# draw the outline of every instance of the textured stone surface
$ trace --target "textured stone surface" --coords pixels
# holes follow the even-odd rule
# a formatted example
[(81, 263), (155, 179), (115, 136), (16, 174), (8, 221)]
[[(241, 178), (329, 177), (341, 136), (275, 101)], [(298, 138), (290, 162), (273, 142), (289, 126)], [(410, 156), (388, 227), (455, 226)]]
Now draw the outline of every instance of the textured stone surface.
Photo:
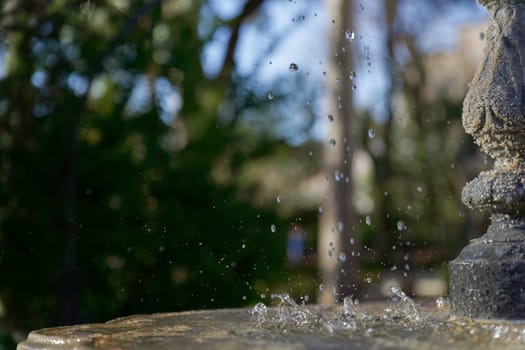
[(489, 11), (489, 22), (486, 38), (485, 56), (471, 84), (464, 102), (463, 115), (463, 126), (483, 151), (495, 159), (494, 170), (484, 172), (466, 185), (462, 192), (462, 200), (468, 207), (490, 212), (492, 223), (487, 233), (467, 246), (454, 261), (449, 264), (449, 292), (453, 313), (460, 316), (485, 318), (525, 319), (525, 84), (525, 0), (479, 0)]
[(486, 1), (489, 11), (489, 24), (486, 34), (485, 56), (472, 82), (464, 102), (463, 117), (463, 124), (466, 131), (473, 136), (482, 150), (501, 162), (505, 162), (512, 166), (517, 161), (523, 161), (525, 155), (522, 151), (525, 145), (525, 92), (524, 88), (525, 70), (525, 9), (525, 2), (515, 1)]
[[(239, 350), (243, 349), (290, 350), (390, 349), (436, 350), (451, 349), (487, 349), (508, 350), (525, 348), (525, 323), (483, 322), (466, 319), (449, 320), (446, 306), (438, 309), (433, 302), (422, 306), (417, 317), (403, 319), (403, 312), (410, 313), (401, 306), (383, 302), (361, 303), (361, 311), (367, 315), (366, 321), (358, 322), (356, 326), (345, 327), (346, 323), (334, 328), (323, 325), (323, 317), (327, 322), (334, 314), (342, 315), (342, 307), (321, 308), (315, 305), (307, 308), (316, 314), (317, 323), (298, 326), (292, 322), (262, 325), (252, 320), (249, 309), (237, 309), (142, 315), (126, 317), (105, 323), (45, 329), (32, 332), (27, 340), (18, 345), (18, 350), (196, 350)], [(347, 322), (352, 325), (352, 318)]]

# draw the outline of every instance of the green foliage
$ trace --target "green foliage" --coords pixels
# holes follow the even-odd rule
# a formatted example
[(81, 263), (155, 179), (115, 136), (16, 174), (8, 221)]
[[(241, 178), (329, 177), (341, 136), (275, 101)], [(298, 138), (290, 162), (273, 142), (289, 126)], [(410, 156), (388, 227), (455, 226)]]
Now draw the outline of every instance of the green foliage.
[[(5, 307), (4, 328), (10, 332), (68, 323), (102, 321), (126, 314), (247, 305), (258, 297), (252, 286), (256, 283), (267, 287), (279, 279), (284, 269), (285, 236), (270, 233), (270, 225), (285, 226), (288, 219), (278, 216), (272, 208), (254, 204), (240, 195), (241, 189), (235, 178), (220, 183), (212, 176), (218, 160), (226, 160), (234, 173), (249, 160), (271, 155), (279, 141), (267, 134), (240, 133), (236, 122), (222, 122), (217, 112), (232, 82), (222, 76), (212, 81), (204, 77), (199, 59), (206, 41), (197, 34), (202, 2), (86, 2), (32, 2), (25, 7), (14, 0), (15, 9), (2, 13), (3, 33), (8, 60), (6, 76), (0, 80), (0, 104), (7, 107), (0, 117), (0, 199), (0, 298)], [(162, 97), (170, 89), (178, 91), (183, 102), (178, 111), (165, 106), (176, 96)], [(250, 140), (248, 152), (241, 144)]]

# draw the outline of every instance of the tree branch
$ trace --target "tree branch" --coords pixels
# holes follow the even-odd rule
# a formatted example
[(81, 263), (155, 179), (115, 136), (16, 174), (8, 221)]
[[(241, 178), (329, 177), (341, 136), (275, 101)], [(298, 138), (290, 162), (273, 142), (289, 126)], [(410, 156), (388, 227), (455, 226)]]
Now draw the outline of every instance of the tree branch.
[(230, 39), (228, 43), (227, 49), (219, 76), (223, 76), (229, 70), (234, 66), (234, 57), (238, 42), (240, 31), (241, 26), (245, 20), (258, 10), (264, 2), (266, 0), (248, 0), (245, 5), (241, 13), (233, 22), (231, 28), (232, 31)]

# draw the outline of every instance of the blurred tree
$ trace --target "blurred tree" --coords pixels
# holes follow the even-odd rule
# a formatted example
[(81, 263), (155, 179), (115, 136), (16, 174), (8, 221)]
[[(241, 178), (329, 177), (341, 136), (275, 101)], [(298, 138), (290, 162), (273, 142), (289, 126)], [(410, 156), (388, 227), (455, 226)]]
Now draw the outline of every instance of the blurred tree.
[(355, 230), (355, 212), (352, 205), (353, 191), (352, 168), (352, 155), (355, 150), (354, 132), (353, 83), (353, 77), (355, 48), (353, 43), (355, 36), (353, 23), (354, 1), (329, 1), (331, 15), (337, 25), (333, 27), (331, 35), (331, 53), (332, 67), (329, 79), (331, 126), (330, 139), (324, 146), (323, 152), (325, 173), (329, 182), (328, 196), (319, 219), (318, 250), (319, 267), (322, 281), (324, 285), (319, 296), (319, 301), (324, 304), (340, 301), (346, 296), (352, 295), (356, 298), (360, 290), (359, 285), (359, 260), (360, 248), (359, 236)]
[[(276, 135), (248, 127), (237, 115), (248, 108), (253, 112), (269, 101), (253, 98), (254, 92), (235, 97), (236, 115), (222, 118), (219, 114), (220, 107), (244, 81), (231, 78), (235, 70), (234, 54), (241, 24), (257, 15), (263, 0), (248, 0), (236, 18), (225, 22), (212, 15), (208, 32), (198, 32), (209, 3), (205, 1), (7, 1), (3, 6), (1, 16), (2, 49), (6, 58), (6, 74), (0, 78), (0, 199), (0, 299), (4, 308), (0, 332), (12, 335), (45, 326), (103, 320), (134, 313), (244, 305), (258, 298), (254, 286), (263, 291), (283, 278), (286, 236), (271, 233), (271, 224), (283, 231), (294, 213), (279, 216), (273, 207), (255, 202), (244, 194), (258, 184), (252, 180), (248, 189), (238, 179), (246, 164), (278, 154), (285, 164), (291, 155), (289, 145)], [(220, 75), (214, 79), (205, 78), (200, 58), (204, 47), (221, 25), (230, 28), (232, 33)]]
[[(375, 206), (368, 223), (362, 222), (361, 227), (365, 246), (372, 248), (365, 259), (370, 264), (368, 270), (378, 271), (390, 268), (402, 277), (406, 277), (425, 269), (442, 269), (444, 262), (453, 258), (464, 242), (467, 222), (470, 230), (476, 230), (482, 223), (479, 216), (468, 214), (466, 219), (460, 199), (460, 192), (466, 181), (467, 174), (483, 166), (480, 155), (473, 146), (472, 140), (463, 131), (460, 120), (463, 96), (474, 71), (464, 68), (472, 74), (459, 81), (459, 73), (442, 74), (441, 68), (452, 70), (477, 62), (458, 61), (456, 66), (441, 67), (433, 62), (446, 61), (447, 54), (435, 49), (440, 55), (427, 51), (423, 48), (425, 29), (429, 26), (430, 16), (449, 11), (455, 6), (464, 6), (460, 2), (430, 1), (423, 3), (384, 0), (383, 4), (385, 36), (385, 65), (388, 72), (387, 109), (386, 117), (381, 122), (366, 116), (361, 128), (360, 147), (367, 151), (372, 160), (375, 185), (373, 196)], [(414, 278), (402, 278), (407, 291), (411, 291)], [(460, 51), (448, 57), (461, 56)], [(440, 85), (448, 86), (441, 90)], [(417, 12), (418, 16), (409, 15)], [(465, 165), (461, 170), (458, 165)]]

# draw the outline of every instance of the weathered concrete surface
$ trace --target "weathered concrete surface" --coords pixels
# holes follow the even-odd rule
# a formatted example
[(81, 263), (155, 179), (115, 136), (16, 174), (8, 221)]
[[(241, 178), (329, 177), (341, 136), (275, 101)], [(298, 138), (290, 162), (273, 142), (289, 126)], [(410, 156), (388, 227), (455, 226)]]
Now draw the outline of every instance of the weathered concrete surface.
[(333, 349), (412, 349), (417, 350), (470, 349), (489, 349), (508, 350), (525, 348), (525, 323), (497, 323), (477, 322), (467, 319), (449, 320), (446, 308), (437, 308), (431, 305), (423, 306), (421, 314), (411, 319), (405, 319), (399, 313), (404, 309), (398, 306), (392, 314), (391, 309), (397, 307), (386, 303), (365, 303), (360, 310), (368, 315), (365, 321), (342, 323), (337, 328), (325, 326), (334, 315), (342, 315), (342, 308), (322, 308), (315, 306), (308, 307), (319, 322), (299, 326), (284, 322), (261, 324), (253, 320), (248, 309), (216, 310), (132, 316), (104, 323), (45, 329), (32, 332), (26, 340), (18, 345), (18, 350), (174, 350), (189, 350), (212, 349), (230, 350), (251, 349), (279, 350), (314, 349), (318, 350)]
[[(296, 349), (367, 349), (376, 341), (357, 336), (354, 343), (345, 344), (348, 339), (344, 338), (344, 342), (339, 338), (331, 337), (329, 332), (311, 333), (299, 328), (296, 333), (291, 325), (288, 330), (283, 325), (272, 328), (261, 327), (252, 318), (249, 309), (225, 309), (227, 310), (198, 311), (132, 316), (118, 319), (102, 324), (93, 324), (45, 329), (32, 332), (25, 341), (18, 345), (17, 350), (92, 350), (97, 349), (156, 350), (179, 349), (183, 350), (216, 349), (226, 350), (257, 349), (269, 349), (273, 350)], [(382, 312), (384, 304), (370, 304), (366, 311)], [(324, 308), (325, 313), (333, 312), (333, 308)]]
[(481, 149), (495, 159), (495, 166), (493, 170), (482, 173), (466, 185), (462, 192), (462, 200), (468, 207), (490, 212), (492, 223), (487, 233), (467, 246), (454, 261), (449, 264), (449, 292), (453, 314), (479, 318), (525, 319), (525, 63), (525, 0), (479, 0), (489, 11), (489, 23), (486, 36), (485, 56), (471, 84), (464, 102), (462, 121), (465, 129), (472, 136)]

